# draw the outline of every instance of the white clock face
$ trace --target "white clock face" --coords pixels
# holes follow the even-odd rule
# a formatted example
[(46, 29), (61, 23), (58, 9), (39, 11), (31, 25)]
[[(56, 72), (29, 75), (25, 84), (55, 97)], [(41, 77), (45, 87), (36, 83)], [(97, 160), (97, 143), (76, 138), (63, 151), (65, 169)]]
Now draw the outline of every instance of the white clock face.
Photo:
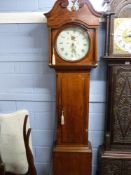
[(57, 38), (56, 43), (56, 50), (59, 56), (63, 59), (67, 61), (76, 61), (81, 59), (85, 57), (87, 54), (89, 50), (89, 37), (87, 33), (83, 28), (74, 26), (75, 27), (69, 27), (60, 32)]
[(129, 18), (117, 18), (119, 19), (115, 19), (114, 34), (114, 52), (117, 53), (127, 53), (131, 54), (131, 19)]

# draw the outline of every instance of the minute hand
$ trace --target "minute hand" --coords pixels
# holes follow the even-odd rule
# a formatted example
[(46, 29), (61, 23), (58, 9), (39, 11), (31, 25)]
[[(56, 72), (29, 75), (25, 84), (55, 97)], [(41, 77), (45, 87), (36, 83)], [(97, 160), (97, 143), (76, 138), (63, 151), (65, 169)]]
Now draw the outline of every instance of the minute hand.
[(124, 38), (131, 38), (131, 34), (127, 34), (129, 35), (124, 36)]

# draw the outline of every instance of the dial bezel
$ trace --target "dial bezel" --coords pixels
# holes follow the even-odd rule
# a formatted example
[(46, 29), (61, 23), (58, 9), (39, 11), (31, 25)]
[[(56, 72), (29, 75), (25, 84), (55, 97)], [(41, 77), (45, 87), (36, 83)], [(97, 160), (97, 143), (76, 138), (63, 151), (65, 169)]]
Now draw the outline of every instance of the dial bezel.
[[(86, 28), (82, 25), (72, 24), (67, 24), (69, 25), (64, 26), (57, 32), (55, 40), (54, 47), (56, 52), (59, 57), (60, 58), (64, 61), (69, 62), (78, 62), (84, 59), (88, 56), (90, 49), (90, 36), (88, 32), (88, 29)], [(76, 60), (67, 59), (62, 56), (59, 52), (57, 48), (57, 40), (60, 33), (65, 30), (69, 28), (79, 28), (87, 33), (88, 41), (88, 45), (89, 43), (88, 48), (88, 49), (85, 55), (82, 57)]]

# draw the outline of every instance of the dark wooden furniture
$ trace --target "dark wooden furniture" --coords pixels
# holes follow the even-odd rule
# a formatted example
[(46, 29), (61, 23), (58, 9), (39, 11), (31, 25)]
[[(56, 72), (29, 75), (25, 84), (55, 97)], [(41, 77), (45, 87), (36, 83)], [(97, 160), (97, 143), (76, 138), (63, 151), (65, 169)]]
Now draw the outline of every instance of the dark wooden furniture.
[[(25, 118), (23, 128), (23, 137), (25, 146), (27, 159), (28, 165), (28, 172), (24, 175), (37, 175), (36, 168), (35, 168), (33, 155), (29, 145), (29, 139), (31, 131), (31, 128), (30, 130), (29, 128), (27, 132), (27, 124), (28, 115), (26, 115)], [(1, 159), (0, 162), (0, 175), (18, 175), (13, 173), (7, 172), (5, 172), (5, 165), (2, 161)]]
[[(107, 62), (108, 69), (107, 96), (107, 102), (108, 106), (106, 118), (105, 143), (101, 147), (99, 153), (99, 167), (98, 169), (99, 175), (131, 175), (131, 63), (131, 54), (129, 45), (131, 45), (131, 0), (125, 1), (127, 0), (113, 0), (109, 3), (110, 7), (110, 11), (105, 14), (106, 20), (106, 45), (104, 58)], [(115, 23), (119, 25), (115, 27)]]
[[(90, 73), (90, 69), (97, 66), (97, 43), (99, 20), (100, 14), (94, 10), (92, 6), (89, 1), (80, 0), (76, 1), (72, 1), (72, 6), (69, 6), (68, 0), (57, 0), (53, 8), (49, 13), (45, 14), (47, 18), (47, 22), (49, 30), (49, 66), (55, 69), (56, 73), (56, 106), (57, 128), (56, 140), (53, 151), (53, 175), (91, 175), (92, 167), (91, 169), (92, 159), (92, 152), (90, 143), (88, 141), (88, 124), (89, 102), (89, 95)], [(64, 53), (64, 52), (68, 46), (69, 50)], [(85, 51), (85, 55), (83, 57), (81, 56)], [(59, 44), (63, 46), (60, 48), (59, 49)], [(65, 36), (64, 40), (61, 39)], [(60, 39), (63, 42), (59, 42)], [(72, 50), (70, 51), (71, 46)], [(65, 48), (63, 45), (65, 44)]]

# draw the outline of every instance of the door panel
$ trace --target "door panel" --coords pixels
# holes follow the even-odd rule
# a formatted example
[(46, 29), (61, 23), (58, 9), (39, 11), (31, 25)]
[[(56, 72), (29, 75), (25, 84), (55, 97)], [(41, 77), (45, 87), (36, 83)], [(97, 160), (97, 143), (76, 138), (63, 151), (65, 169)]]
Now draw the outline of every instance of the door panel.
[[(88, 93), (88, 89), (87, 85), (88, 79), (88, 74), (86, 73), (62, 73), (60, 77), (60, 91), (61, 97), (60, 102), (61, 110), (64, 110), (63, 111), (64, 119), (64, 123), (65, 124), (61, 125), (61, 142), (64, 143), (77, 143), (82, 144), (84, 139), (85, 131), (87, 128), (87, 117), (88, 99), (87, 95)], [(60, 115), (62, 115), (62, 111), (60, 113)]]

